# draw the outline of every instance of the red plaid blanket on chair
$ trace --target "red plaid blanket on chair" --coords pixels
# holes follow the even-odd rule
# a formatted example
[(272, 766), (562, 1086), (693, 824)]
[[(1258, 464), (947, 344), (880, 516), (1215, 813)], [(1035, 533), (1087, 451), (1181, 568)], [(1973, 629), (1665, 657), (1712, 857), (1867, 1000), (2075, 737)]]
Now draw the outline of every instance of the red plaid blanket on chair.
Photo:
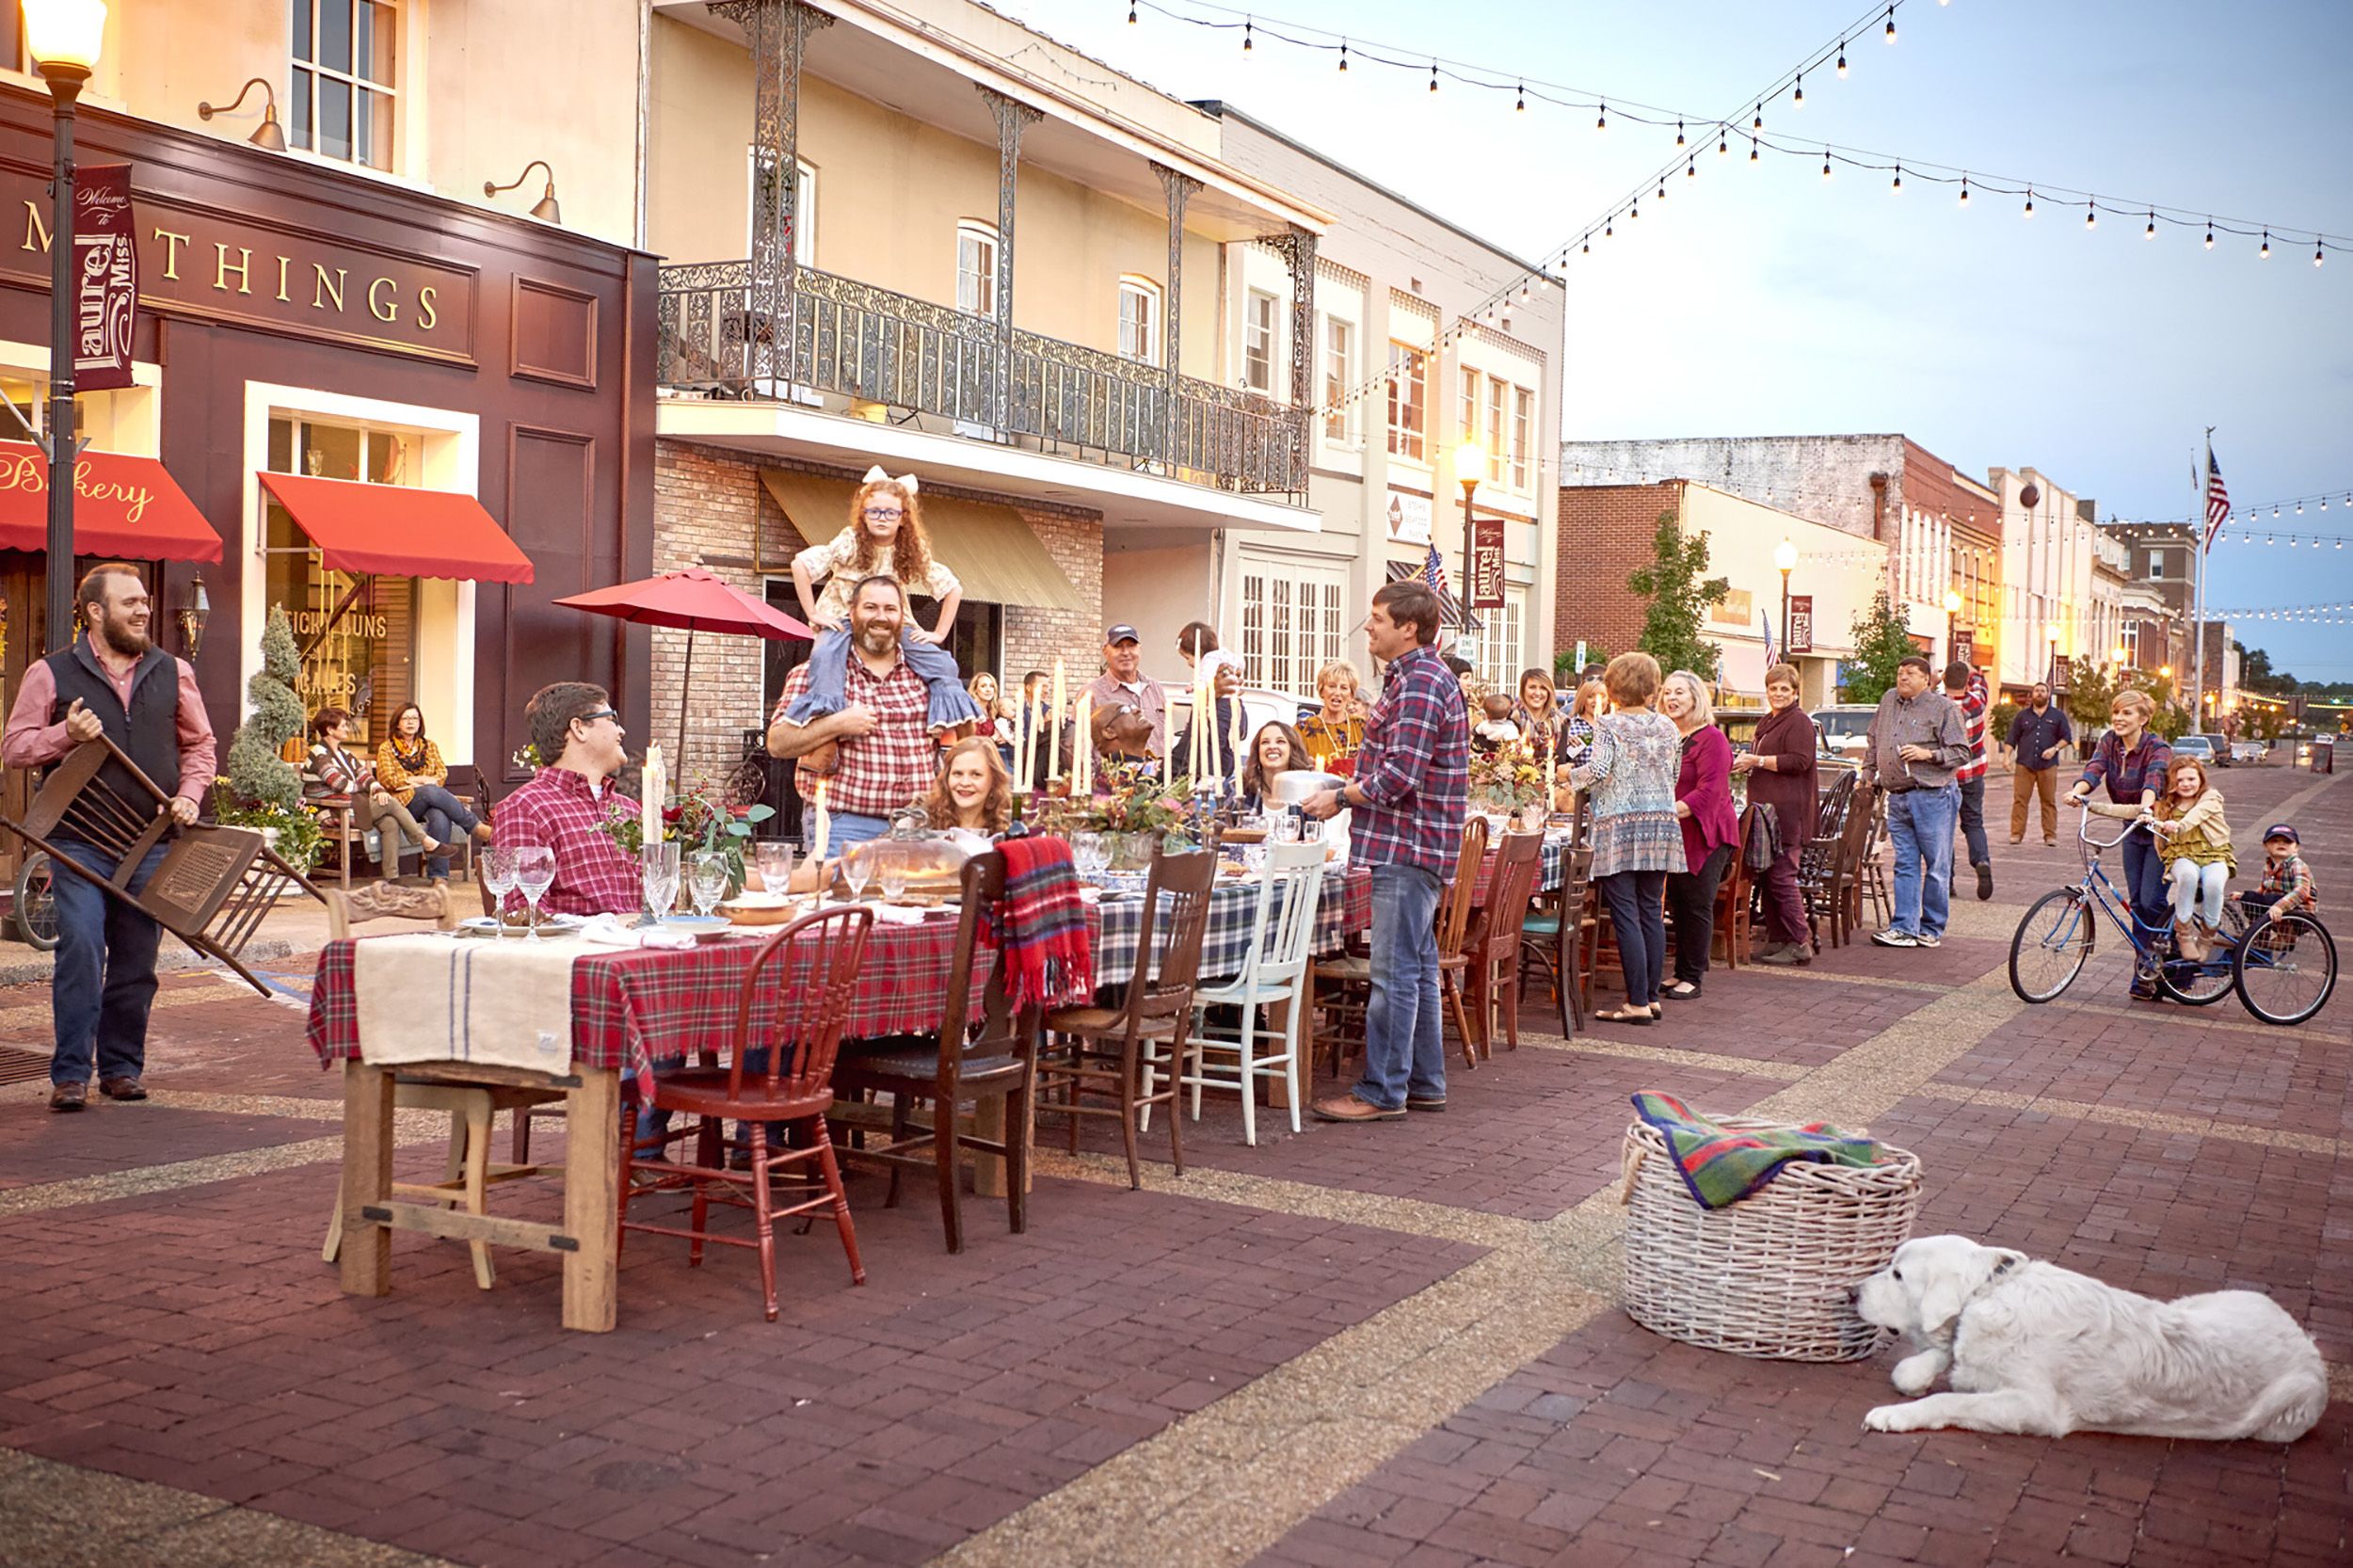
[(1056, 836), (1005, 840), (998, 846), (1005, 861), (1004, 896), (996, 908), (983, 913), (982, 936), (1000, 949), (1006, 969), (1009, 999), (1016, 1007), (1081, 1004), (1092, 1000), (1095, 987), (1091, 944), (1085, 912), (1067, 841)]

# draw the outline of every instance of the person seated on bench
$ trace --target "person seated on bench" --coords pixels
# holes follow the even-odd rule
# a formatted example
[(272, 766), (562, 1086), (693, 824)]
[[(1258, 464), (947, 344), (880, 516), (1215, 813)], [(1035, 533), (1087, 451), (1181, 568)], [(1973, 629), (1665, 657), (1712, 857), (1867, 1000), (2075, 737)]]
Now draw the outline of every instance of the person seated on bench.
[(355, 809), (366, 817), (379, 836), (378, 857), (382, 876), (387, 882), (399, 880), (402, 840), (418, 847), (424, 860), (441, 853), (443, 845), (425, 831), (403, 803), (377, 779), (374, 766), (344, 748), (351, 715), (344, 709), (331, 706), (320, 709), (310, 724), (315, 740), (309, 758), (311, 767), (329, 792), (349, 796)]
[[(468, 835), (488, 842), (491, 836), (490, 826), (448, 790), (449, 770), (435, 743), (426, 737), (421, 707), (412, 701), (395, 710), (389, 733), (378, 748), (376, 762), (378, 779), (444, 847)], [(447, 881), (450, 863), (446, 853), (428, 857), (426, 872), (433, 881)]]

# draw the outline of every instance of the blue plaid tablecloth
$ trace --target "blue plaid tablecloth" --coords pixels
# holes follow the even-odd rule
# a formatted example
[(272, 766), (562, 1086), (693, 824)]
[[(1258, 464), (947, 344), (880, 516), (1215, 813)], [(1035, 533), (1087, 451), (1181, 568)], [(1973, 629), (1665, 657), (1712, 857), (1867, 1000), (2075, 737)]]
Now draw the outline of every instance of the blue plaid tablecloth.
[[(1205, 980), (1223, 980), (1239, 974), (1246, 959), (1258, 893), (1254, 880), (1222, 881), (1214, 889), (1205, 935), (1200, 973)], [(1312, 939), (1312, 950), (1320, 954), (1339, 952), (1349, 935), (1369, 930), (1370, 912), (1369, 872), (1362, 868), (1349, 868), (1326, 872)], [(1101, 921), (1093, 953), (1098, 987), (1125, 984), (1134, 977), (1143, 910), (1141, 895), (1108, 895), (1096, 907)]]
[[(1542, 853), (1536, 890), (1540, 892), (1553, 891), (1561, 887), (1566, 875), (1567, 860), (1574, 838), (1569, 828), (1547, 830)], [(1497, 849), (1491, 846), (1481, 861), (1474, 899), (1483, 904), (1497, 858)]]

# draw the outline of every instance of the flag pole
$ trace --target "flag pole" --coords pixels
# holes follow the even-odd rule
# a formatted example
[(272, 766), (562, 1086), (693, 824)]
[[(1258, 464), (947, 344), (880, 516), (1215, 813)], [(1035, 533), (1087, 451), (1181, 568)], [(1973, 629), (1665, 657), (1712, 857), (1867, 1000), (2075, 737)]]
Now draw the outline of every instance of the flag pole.
[(2191, 514), (2197, 534), (2197, 549), (2194, 554), (2193, 670), (2193, 698), (2190, 727), (2191, 732), (2203, 732), (2203, 655), (2206, 637), (2203, 607), (2207, 555), (2214, 530), (2208, 520), (2206, 496), (2211, 490), (2213, 464), (2211, 439), (2215, 426), (2205, 427), (2204, 464), (2197, 475), (2201, 488)]

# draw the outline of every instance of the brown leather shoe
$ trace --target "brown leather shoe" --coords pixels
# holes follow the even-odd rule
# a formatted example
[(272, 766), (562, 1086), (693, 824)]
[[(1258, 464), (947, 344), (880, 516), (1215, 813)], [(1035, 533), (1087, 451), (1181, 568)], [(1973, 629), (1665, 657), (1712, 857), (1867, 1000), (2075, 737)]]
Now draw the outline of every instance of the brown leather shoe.
[(120, 1076), (103, 1079), (100, 1083), (100, 1091), (108, 1098), (120, 1101), (144, 1101), (150, 1096), (137, 1076)]
[(1314, 1102), (1311, 1107), (1312, 1113), (1318, 1120), (1352, 1123), (1403, 1119), (1407, 1113), (1403, 1107), (1386, 1111), (1351, 1094)]
[(87, 1081), (75, 1080), (54, 1083), (48, 1109), (57, 1112), (78, 1112), (85, 1109), (87, 1103), (88, 1086)]

